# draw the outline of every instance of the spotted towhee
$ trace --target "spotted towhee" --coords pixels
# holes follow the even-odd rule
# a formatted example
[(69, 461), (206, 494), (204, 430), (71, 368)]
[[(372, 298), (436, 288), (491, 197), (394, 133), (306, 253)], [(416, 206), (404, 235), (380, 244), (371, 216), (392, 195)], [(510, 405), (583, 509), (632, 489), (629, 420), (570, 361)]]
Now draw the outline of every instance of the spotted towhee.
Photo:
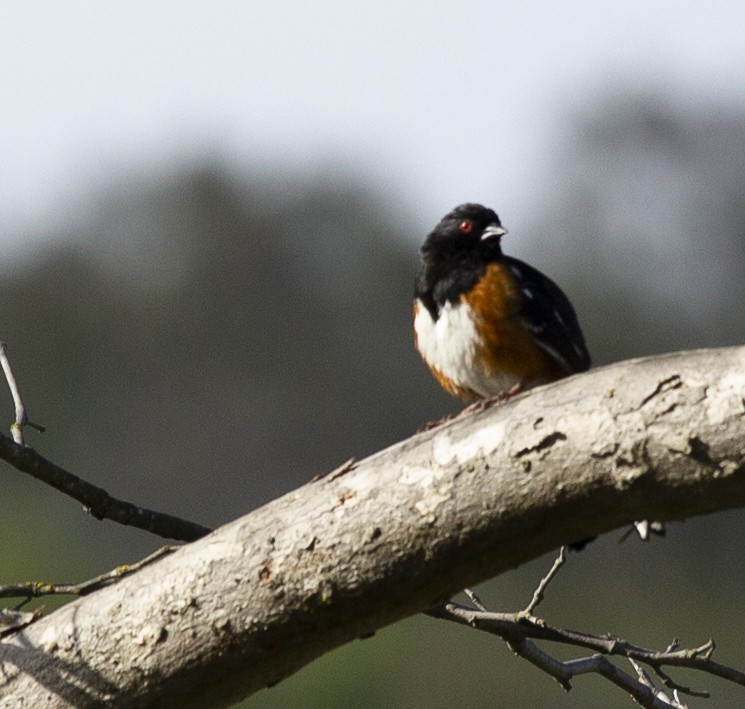
[(414, 324), (416, 348), (444, 390), (469, 401), (509, 395), (589, 369), (590, 358), (575, 312), (567, 297), (553, 281), (526, 263), (503, 254), (500, 239), (506, 232), (495, 212), (478, 204), (462, 204), (445, 216), (427, 237), (421, 249), (421, 265), (415, 281)]

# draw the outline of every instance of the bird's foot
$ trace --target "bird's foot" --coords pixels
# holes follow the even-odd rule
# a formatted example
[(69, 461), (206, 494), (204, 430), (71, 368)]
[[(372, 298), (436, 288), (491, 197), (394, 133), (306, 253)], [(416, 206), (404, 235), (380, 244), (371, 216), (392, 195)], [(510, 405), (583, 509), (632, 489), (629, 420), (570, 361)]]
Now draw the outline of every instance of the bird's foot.
[(426, 422), (417, 428), (417, 433), (425, 432), (436, 428), (453, 419), (455, 417), (452, 415), (447, 415), (439, 419), (432, 421)]
[(466, 415), (487, 410), (496, 405), (504, 403), (518, 394), (525, 390), (523, 382), (518, 382), (509, 389), (493, 396), (484, 398), (477, 401), (464, 408), (460, 415)]

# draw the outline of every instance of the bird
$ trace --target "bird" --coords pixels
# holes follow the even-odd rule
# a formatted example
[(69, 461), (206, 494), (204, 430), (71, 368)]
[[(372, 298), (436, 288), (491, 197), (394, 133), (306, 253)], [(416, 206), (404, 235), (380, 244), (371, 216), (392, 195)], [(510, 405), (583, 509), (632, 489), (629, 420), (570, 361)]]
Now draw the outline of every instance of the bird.
[(475, 203), (464, 203), (447, 213), (428, 235), (420, 249), (421, 260), (414, 284), (414, 337), (416, 349), (440, 385), (448, 392), (467, 402), (495, 401), (588, 369), (591, 359), (576, 313), (568, 297), (550, 278), (526, 263), (503, 253), (501, 242), (507, 232), (494, 210)]

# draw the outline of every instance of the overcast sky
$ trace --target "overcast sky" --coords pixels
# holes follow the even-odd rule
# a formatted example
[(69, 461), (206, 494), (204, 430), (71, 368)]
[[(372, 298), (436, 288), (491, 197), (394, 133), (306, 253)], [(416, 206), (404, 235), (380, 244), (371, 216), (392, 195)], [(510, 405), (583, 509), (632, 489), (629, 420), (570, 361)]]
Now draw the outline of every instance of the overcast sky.
[(0, 19), (0, 127), (0, 215), (3, 240), (38, 229), (50, 215), (73, 219), (84, 208), (86, 195), (119, 169), (153, 171), (180, 155), (198, 155), (212, 148), (240, 160), (275, 164), (286, 170), (313, 172), (319, 164), (347, 163), (351, 170), (370, 170), (412, 216), (418, 239), (446, 211), (463, 200), (484, 201), (508, 217), (510, 226), (525, 222), (573, 112), (592, 111), (592, 103), (621, 84), (666, 92), (695, 102), (720, 101), (735, 104), (745, 101), (745, 4), (741, 0), (712, 2), (633, 0), (613, 3), (594, 1), (449, 2), (249, 1), (192, 0), (140, 2), (2, 0)]

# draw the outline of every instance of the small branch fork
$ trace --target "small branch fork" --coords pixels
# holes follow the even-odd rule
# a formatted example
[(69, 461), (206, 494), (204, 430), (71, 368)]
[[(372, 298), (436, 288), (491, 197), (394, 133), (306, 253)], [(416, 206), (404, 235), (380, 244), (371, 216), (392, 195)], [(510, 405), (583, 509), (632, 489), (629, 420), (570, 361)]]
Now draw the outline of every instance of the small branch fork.
[(24, 444), (23, 427), (28, 425), (40, 432), (44, 432), (45, 428), (28, 420), (26, 412), (17, 382), (11, 367), (7, 352), (7, 346), (4, 342), (0, 342), (0, 362), (14, 402), (16, 418), (11, 427), (13, 439), (16, 444), (23, 446)]
[[(699, 670), (745, 687), (745, 673), (711, 660), (715, 646), (712, 640), (696, 648), (681, 648), (675, 639), (665, 650), (657, 651), (636, 646), (622, 639), (607, 634), (597, 635), (554, 627), (532, 614), (543, 598), (547, 587), (566, 561), (566, 552), (562, 548), (549, 573), (541, 580), (528, 606), (517, 613), (490, 612), (471, 590), (464, 591), (474, 606), (464, 605), (451, 601), (429, 610), (428, 615), (464, 625), (501, 637), (514, 652), (551, 676), (568, 692), (571, 688), (571, 680), (581, 674), (594, 673), (599, 674), (630, 694), (640, 706), (650, 709), (687, 709), (679, 695), (709, 698), (709, 692), (695, 690), (677, 683), (664, 671), (662, 667), (680, 667)], [(539, 647), (533, 640), (543, 640), (590, 649), (594, 653), (586, 657), (565, 661), (560, 661)], [(635, 670), (633, 675), (621, 669), (609, 660), (610, 656), (625, 657)], [(656, 687), (642, 664), (651, 668), (670, 693)]]
[(210, 532), (210, 528), (170, 515), (145, 508), (114, 498), (103, 489), (89, 483), (48, 460), (24, 445), (23, 426), (30, 426), (42, 432), (44, 428), (29, 421), (19, 388), (11, 367), (5, 343), (0, 343), (0, 361), (14, 401), (16, 418), (12, 426), (12, 439), (0, 433), (0, 458), (19, 470), (51, 486), (81, 503), (92, 516), (100, 520), (105, 519), (142, 529), (163, 538), (187, 542), (201, 538)]

